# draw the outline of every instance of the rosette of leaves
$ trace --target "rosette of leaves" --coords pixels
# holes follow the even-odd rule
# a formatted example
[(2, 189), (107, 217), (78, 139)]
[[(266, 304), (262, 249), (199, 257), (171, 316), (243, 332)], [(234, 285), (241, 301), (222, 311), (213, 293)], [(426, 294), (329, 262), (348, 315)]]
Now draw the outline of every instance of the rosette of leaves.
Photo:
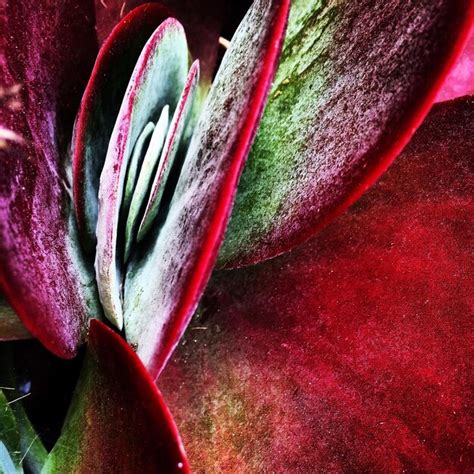
[[(11, 363), (11, 396), (5, 391), (0, 458), (3, 470), (41, 469), (45, 472), (180, 472), (190, 470), (177, 429), (155, 381), (164, 385), (197, 469), (254, 471), (302, 469), (310, 463), (316, 470), (390, 468), (448, 469), (466, 464), (460, 430), (453, 428), (448, 438), (457, 456), (445, 455), (438, 434), (449, 420), (440, 416), (433, 432), (424, 428), (431, 412), (421, 410), (413, 420), (403, 410), (426, 392), (413, 392), (378, 405), (396, 389), (379, 381), (383, 374), (383, 347), (397, 347), (385, 357), (400, 388), (408, 386), (415, 372), (412, 360), (396, 356), (408, 349), (398, 341), (405, 333), (408, 348), (418, 346), (421, 356), (449, 347), (432, 339), (426, 325), (424, 338), (402, 322), (424, 312), (399, 292), (407, 282), (389, 271), (384, 277), (394, 289), (376, 314), (398, 327), (381, 338), (385, 325), (371, 319), (370, 302), (350, 294), (360, 292), (373, 302), (380, 298), (377, 282), (361, 283), (365, 277), (377, 279), (379, 268), (370, 264), (372, 257), (400, 266), (385, 250), (394, 218), (409, 251), (413, 253), (414, 286), (428, 278), (435, 293), (445, 284), (467, 289), (460, 239), (468, 239), (463, 215), (469, 212), (466, 172), (472, 133), (472, 100), (464, 99), (435, 111), (394, 169), (360, 203), (317, 237), (286, 257), (248, 269), (216, 274), (190, 331), (202, 331), (198, 337), (187, 338), (162, 379), (158, 379), (188, 326), (215, 266), (221, 269), (253, 265), (279, 255), (306, 241), (337, 217), (380, 177), (424, 120), (467, 39), (474, 13), (471, 1), (254, 1), (240, 22), (230, 17), (227, 2), (114, 3), (71, 0), (50, 3), (15, 0), (2, 5), (2, 174), (0, 178), (1, 289), (13, 310), (2, 310), (2, 340), (25, 337), (26, 330), (57, 357), (83, 357), (82, 368), (59, 439), (48, 454), (22, 409), (13, 410), (22, 395)], [(389, 420), (394, 438), (363, 436), (377, 417)], [(432, 441), (428, 453), (417, 447), (406, 431), (416, 426)], [(227, 23), (239, 23), (223, 56), (218, 42)], [(440, 357), (438, 372), (466, 369)], [(464, 396), (465, 376), (446, 381)], [(449, 338), (453, 337), (443, 318), (431, 321)], [(421, 259), (425, 247), (447, 265)], [(341, 278), (331, 286), (318, 275), (334, 272)], [(276, 396), (254, 399), (259, 390), (252, 380)], [(383, 438), (382, 453), (371, 458), (373, 443)], [(355, 309), (346, 313), (335, 302), (348, 299)], [(424, 231), (432, 244), (423, 247), (417, 239)], [(455, 222), (452, 233), (442, 233), (444, 221)], [(350, 398), (369, 399), (365, 411)], [(359, 241), (360, 265), (350, 246)], [(345, 354), (341, 338), (352, 347), (353, 357)], [(399, 221), (424, 222), (414, 230)], [(353, 325), (358, 326), (364, 338), (355, 337)], [(307, 427), (299, 414), (310, 413)], [(250, 414), (257, 409), (260, 428)], [(461, 306), (466, 298), (462, 291), (456, 302)], [(463, 323), (463, 311), (453, 313)], [(399, 413), (401, 426), (391, 419)]]

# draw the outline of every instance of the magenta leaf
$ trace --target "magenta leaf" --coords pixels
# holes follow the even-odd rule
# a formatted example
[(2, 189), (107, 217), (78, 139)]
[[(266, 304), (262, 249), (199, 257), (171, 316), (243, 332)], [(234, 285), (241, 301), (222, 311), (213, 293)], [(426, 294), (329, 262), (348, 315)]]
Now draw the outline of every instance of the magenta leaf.
[(99, 321), (93, 320), (90, 327), (89, 342), (82, 372), (61, 436), (52, 451), (42, 473), (71, 472), (79, 473), (104, 472), (143, 473), (147, 472), (166, 473), (188, 473), (189, 469), (178, 432), (159, 391), (148, 373), (135, 354), (121, 337)]
[(463, 95), (474, 94), (474, 28), (472, 26), (468, 42), (455, 66), (450, 72), (442, 88), (437, 97), (437, 101), (441, 101), (448, 100), (463, 96)]
[(474, 217), (472, 173), (474, 142), (474, 97), (437, 105), (401, 156), (373, 188), (350, 209), (310, 241), (278, 259), (245, 269), (216, 274), (184, 339), (160, 378), (160, 386), (177, 420), (194, 470), (205, 472), (307, 472), (356, 472), (468, 472), (473, 462), (469, 433), (472, 418), (472, 339), (472, 224)]
[(28, 0), (7, 1), (2, 26), (2, 42), (6, 52), (1, 61), (2, 85), (10, 90), (19, 90), (13, 100), (3, 103), (0, 110), (2, 126), (14, 133), (18, 140), (8, 142), (0, 151), (2, 166), (0, 177), (0, 251), (2, 260), (0, 268), (0, 288), (29, 331), (54, 353), (63, 357), (72, 357), (85, 338), (88, 318), (101, 316), (92, 270), (83, 259), (77, 236), (70, 194), (70, 185), (66, 169), (68, 165), (67, 150), (75, 114), (96, 53), (96, 48), (92, 2), (73, 0), (54, 1), (47, 3)]
[(156, 228), (150, 239), (150, 248), (146, 255), (137, 255), (131, 259), (125, 280), (124, 299), (125, 331), (127, 340), (132, 344), (152, 375), (159, 373), (186, 326), (205, 287), (220, 244), (233, 200), (238, 179), (254, 135), (275, 70), (286, 25), (289, 2), (256, 1), (240, 26), (223, 61), (193, 135), (161, 228)]
[(376, 1), (311, 2), (297, 0), (292, 3), (292, 11), (282, 56), (271, 94), (254, 144), (242, 177), (226, 239), (220, 255), (221, 265), (241, 266), (273, 257), (304, 241), (355, 201), (381, 174), (402, 149), (428, 112), (445, 77), (464, 44), (474, 16), (474, 3), (466, 0)]

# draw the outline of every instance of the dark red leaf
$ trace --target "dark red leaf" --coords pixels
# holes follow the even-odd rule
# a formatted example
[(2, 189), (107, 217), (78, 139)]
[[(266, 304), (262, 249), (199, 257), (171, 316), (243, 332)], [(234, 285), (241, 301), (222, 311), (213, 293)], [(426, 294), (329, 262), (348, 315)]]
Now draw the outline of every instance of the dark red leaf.
[[(67, 0), (44, 2), (29, 0), (7, 1), (3, 11), (3, 44), (5, 53), (0, 64), (2, 75), (2, 87), (12, 95), (1, 102), (1, 125), (14, 134), (16, 140), (5, 142), (0, 150), (2, 169), (0, 176), (0, 285), (3, 292), (29, 331), (53, 352), (62, 357), (72, 357), (85, 336), (88, 316), (99, 316), (93, 274), (83, 261), (76, 234), (67, 173), (67, 154), (73, 122), (82, 92), (91, 69), (96, 53), (93, 3), (86, 0)], [(16, 85), (22, 86), (19, 93)]]
[(346, 213), (309, 242), (285, 256), (251, 268), (217, 274), (181, 346), (158, 381), (177, 419), (193, 468), (199, 472), (468, 472), (474, 463), (474, 456), (469, 438), (472, 425), (472, 373), (473, 289), (472, 256), (474, 208), (473, 164), (474, 160), (474, 98), (437, 105), (402, 155), (373, 188)]
[(173, 420), (154, 382), (135, 354), (121, 337), (99, 321), (93, 320), (90, 325), (89, 342), (83, 369), (61, 436), (52, 451), (43, 472), (67, 472), (84, 473), (99, 472), (134, 473), (188, 473), (189, 469), (182, 445)]

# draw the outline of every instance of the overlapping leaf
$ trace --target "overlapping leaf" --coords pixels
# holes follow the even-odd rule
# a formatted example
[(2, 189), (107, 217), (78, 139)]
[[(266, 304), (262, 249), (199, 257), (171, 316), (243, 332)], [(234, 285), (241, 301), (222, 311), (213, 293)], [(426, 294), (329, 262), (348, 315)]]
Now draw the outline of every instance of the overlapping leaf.
[(474, 3), (465, 0), (351, 1), (294, 0), (292, 6), (287, 37), (272, 91), (254, 144), (240, 183), (235, 207), (220, 257), (221, 265), (234, 266), (249, 264), (278, 255), (308, 238), (358, 198), (381, 174), (400, 151), (428, 112), (445, 77), (464, 44), (474, 15)]
[(275, 472), (317, 472), (461, 472), (468, 471), (474, 460), (469, 435), (472, 424), (472, 289), (473, 285), (472, 254), (474, 210), (472, 168), (474, 153), (474, 98), (437, 105), (407, 148), (377, 184), (347, 212), (311, 241), (285, 256), (251, 268), (217, 274), (181, 346), (159, 379), (179, 426), (194, 469), (204, 471)]
[(89, 342), (82, 372), (62, 434), (50, 455), (44, 469), (43, 473), (60, 473), (64, 472), (87, 473), (93, 472), (138, 473), (148, 472), (165, 473), (188, 473), (189, 469), (175, 425), (155, 384), (135, 354), (120, 336), (98, 321), (91, 321)]
[(151, 238), (152, 244), (146, 255), (136, 255), (130, 262), (124, 285), (124, 316), (126, 336), (153, 375), (159, 373), (186, 326), (206, 284), (216, 256), (230, 212), (238, 179), (254, 135), (275, 70), (285, 29), (289, 6), (289, 1), (256, 1), (241, 24), (223, 61), (198, 122), (187, 153), (163, 224)]

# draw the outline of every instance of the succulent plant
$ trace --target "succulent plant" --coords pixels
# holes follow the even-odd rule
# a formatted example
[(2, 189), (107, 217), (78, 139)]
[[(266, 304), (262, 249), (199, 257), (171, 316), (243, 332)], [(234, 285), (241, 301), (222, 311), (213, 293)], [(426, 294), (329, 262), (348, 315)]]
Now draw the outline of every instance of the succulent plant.
[(472, 304), (472, 278), (468, 264), (472, 253), (474, 116), (472, 44), (465, 49), (474, 17), (472, 0), (344, 1), (260, 0), (244, 3), (179, 0), (155, 2), (104, 0), (6, 0), (0, 5), (1, 37), (0, 190), (1, 313), (0, 470), (7, 472), (188, 472), (191, 466), (198, 472), (398, 472), (402, 471), (459, 472), (473, 467), (467, 432), (472, 421), (468, 331)]

